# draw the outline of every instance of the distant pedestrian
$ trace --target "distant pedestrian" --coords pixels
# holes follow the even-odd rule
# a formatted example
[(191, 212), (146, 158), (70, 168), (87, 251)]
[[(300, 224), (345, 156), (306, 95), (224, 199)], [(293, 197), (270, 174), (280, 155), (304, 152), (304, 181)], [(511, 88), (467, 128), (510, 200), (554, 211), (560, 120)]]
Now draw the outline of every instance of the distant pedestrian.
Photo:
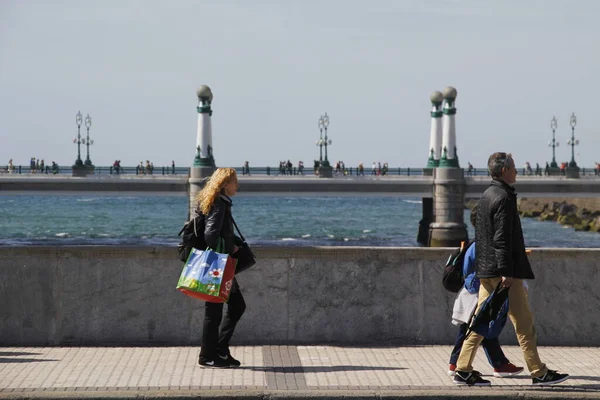
[[(508, 295), (509, 304), (508, 315), (515, 329), (516, 334), (534, 385), (551, 385), (565, 381), (569, 376), (547, 368), (540, 358), (537, 349), (537, 336), (535, 331), (533, 314), (530, 308), (526, 290), (523, 284), (523, 279), (534, 279), (534, 275), (526, 253), (521, 223), (517, 209), (516, 192), (512, 185), (516, 182), (517, 170), (511, 154), (499, 152), (489, 156), (488, 167), (492, 181), (481, 197), (478, 206), (475, 231), (476, 245), (476, 268), (480, 283), (478, 298), (478, 308), (492, 294), (498, 285), (509, 288)], [(490, 381), (483, 379), (478, 371), (473, 370), (472, 363), (483, 337), (475, 332), (471, 332), (465, 340), (457, 362), (454, 383), (459, 385), (480, 386), (490, 385)]]
[(8, 173), (12, 173), (14, 169), (13, 161), (11, 158), (8, 163), (8, 168), (7, 166)]
[(376, 162), (373, 162), (372, 167), (371, 175), (376, 175), (377, 173), (377, 166)]
[(175, 174), (175, 163), (173, 159), (172, 161), (171, 168), (172, 170), (172, 174)]

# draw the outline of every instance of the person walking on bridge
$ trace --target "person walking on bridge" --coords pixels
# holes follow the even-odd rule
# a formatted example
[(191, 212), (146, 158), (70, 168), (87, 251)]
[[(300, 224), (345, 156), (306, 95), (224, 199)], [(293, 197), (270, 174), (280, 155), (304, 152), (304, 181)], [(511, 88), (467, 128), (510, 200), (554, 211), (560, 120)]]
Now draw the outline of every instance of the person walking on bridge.
[[(516, 181), (517, 170), (511, 154), (498, 152), (491, 155), (488, 160), (488, 169), (493, 180), (480, 199), (476, 220), (475, 234), (476, 272), (480, 280), (478, 299), (478, 309), (494, 291), (498, 285), (509, 288), (508, 297), (509, 301), (508, 315), (514, 327), (527, 367), (531, 374), (533, 385), (551, 385), (565, 381), (570, 376), (550, 369), (542, 362), (538, 354), (536, 333), (533, 314), (529, 306), (528, 295), (523, 283), (523, 279), (534, 279), (534, 275), (526, 253), (522, 229), (517, 207), (517, 196), (513, 185)], [(472, 368), (472, 364), (478, 348), (484, 337), (471, 331), (464, 343), (457, 362), (456, 371), (453, 381), (458, 385), (481, 386), (490, 385), (490, 381), (483, 379), (480, 373)]]

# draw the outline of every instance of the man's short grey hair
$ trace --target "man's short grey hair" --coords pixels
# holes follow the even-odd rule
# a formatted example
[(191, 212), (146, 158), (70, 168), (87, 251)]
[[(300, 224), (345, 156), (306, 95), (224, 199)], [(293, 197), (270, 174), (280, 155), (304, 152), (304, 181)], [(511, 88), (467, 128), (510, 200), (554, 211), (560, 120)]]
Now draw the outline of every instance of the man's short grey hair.
[(496, 152), (489, 157), (488, 162), (488, 169), (490, 174), (492, 178), (500, 178), (502, 175), (502, 168), (513, 166), (514, 164), (511, 153), (500, 152)]

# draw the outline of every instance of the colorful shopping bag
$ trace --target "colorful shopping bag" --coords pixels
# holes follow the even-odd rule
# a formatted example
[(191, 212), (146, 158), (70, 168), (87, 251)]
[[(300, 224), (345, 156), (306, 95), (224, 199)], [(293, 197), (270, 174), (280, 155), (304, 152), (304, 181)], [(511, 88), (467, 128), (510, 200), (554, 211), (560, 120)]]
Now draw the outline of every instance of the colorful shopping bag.
[(222, 303), (227, 301), (229, 296), (236, 267), (236, 260), (227, 254), (216, 252), (210, 249), (202, 250), (192, 248), (190, 254), (181, 274), (176, 288), (188, 296), (209, 302), (218, 303)]

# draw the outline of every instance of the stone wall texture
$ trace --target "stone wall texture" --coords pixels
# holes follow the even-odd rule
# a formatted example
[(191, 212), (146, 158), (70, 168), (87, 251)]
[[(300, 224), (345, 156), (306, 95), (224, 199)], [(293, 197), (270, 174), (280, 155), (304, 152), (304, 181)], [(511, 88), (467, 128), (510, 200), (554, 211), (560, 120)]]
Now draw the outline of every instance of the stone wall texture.
[[(441, 284), (443, 266), (451, 250), (446, 248), (359, 248), (355, 247), (297, 248), (255, 248), (258, 264), (238, 277), (248, 307), (234, 335), (234, 344), (321, 343), (384, 345), (393, 344), (452, 344), (457, 328), (449, 322), (455, 294), (444, 291)], [(0, 247), (0, 346), (59, 345), (179, 345), (199, 344), (205, 303), (185, 296), (174, 289), (182, 267), (172, 247)], [(535, 313), (539, 345), (600, 346), (600, 298), (598, 294), (600, 249), (535, 249), (530, 257), (537, 278), (530, 282), (530, 302)], [(504, 343), (517, 343), (509, 323), (501, 338)]]

